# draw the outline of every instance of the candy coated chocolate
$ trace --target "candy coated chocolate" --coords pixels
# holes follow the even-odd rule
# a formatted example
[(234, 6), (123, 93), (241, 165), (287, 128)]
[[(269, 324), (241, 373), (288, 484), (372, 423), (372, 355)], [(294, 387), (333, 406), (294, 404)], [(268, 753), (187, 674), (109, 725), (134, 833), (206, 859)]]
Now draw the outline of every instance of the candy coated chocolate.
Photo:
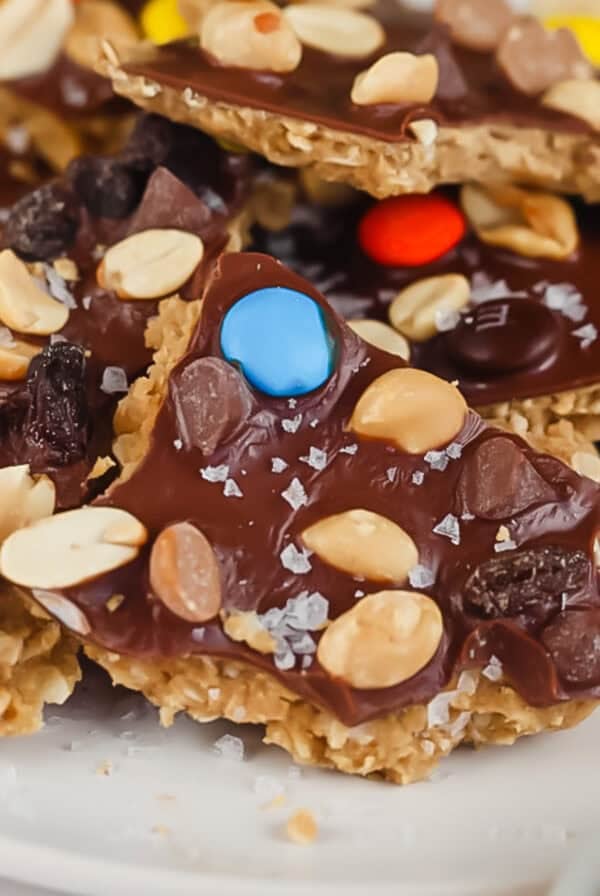
[(249, 383), (267, 395), (281, 397), (292, 397), (306, 394), (322, 386), (331, 375), (333, 364), (331, 340), (320, 308), (311, 298), (299, 292), (279, 287), (256, 290), (241, 298), (226, 312), (221, 331), (221, 349), (225, 358), (232, 363), (238, 364)]

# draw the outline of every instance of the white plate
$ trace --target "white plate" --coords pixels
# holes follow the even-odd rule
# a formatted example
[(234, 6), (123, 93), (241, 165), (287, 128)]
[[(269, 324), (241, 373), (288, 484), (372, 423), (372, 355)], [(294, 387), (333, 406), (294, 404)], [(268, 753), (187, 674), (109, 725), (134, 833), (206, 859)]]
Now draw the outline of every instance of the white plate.
[[(312, 769), (298, 770), (279, 749), (262, 746), (256, 730), (216, 724), (201, 726), (182, 718), (167, 732), (158, 727), (155, 712), (136, 695), (110, 688), (104, 675), (94, 672), (62, 712), (50, 716), (46, 730), (32, 738), (0, 741), (0, 874), (7, 878), (85, 896), (281, 896), (336, 894), (387, 896), (499, 896), (539, 896), (561, 865), (573, 839), (600, 825), (600, 776), (598, 772), (599, 714), (574, 731), (528, 739), (509, 749), (495, 748), (476, 753), (464, 750), (449, 759), (432, 781), (403, 789)], [(308, 807), (319, 819), (320, 837), (311, 847), (301, 847), (287, 842), (282, 829), (293, 808)], [(247, 753), (244, 762), (227, 761), (213, 754), (212, 744), (225, 731), (241, 733)], [(263, 808), (270, 787), (286, 794), (286, 808)], [(111, 762), (111, 775), (98, 774), (98, 768)]]

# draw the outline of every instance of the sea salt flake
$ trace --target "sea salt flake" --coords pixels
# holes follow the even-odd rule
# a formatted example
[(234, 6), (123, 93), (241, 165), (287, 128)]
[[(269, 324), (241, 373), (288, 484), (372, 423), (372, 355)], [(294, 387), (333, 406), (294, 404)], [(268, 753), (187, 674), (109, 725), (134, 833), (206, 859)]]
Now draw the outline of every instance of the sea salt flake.
[(222, 482), (225, 483), (229, 475), (229, 466), (222, 464), (224, 465), (208, 466), (200, 469), (201, 476), (205, 480), (212, 483)]
[(389, 482), (392, 483), (396, 480), (395, 479), (397, 472), (397, 467), (391, 467), (386, 470), (386, 477)]
[(301, 666), (302, 670), (307, 670), (311, 666), (313, 662), (313, 655), (307, 654), (302, 657)]
[(253, 786), (254, 793), (261, 802), (270, 802), (285, 792), (285, 785), (275, 777), (264, 775), (258, 775), (254, 781)]
[(454, 309), (440, 309), (435, 312), (434, 319), (435, 325), (438, 332), (447, 332), (455, 329), (460, 321), (461, 317), (460, 313)]
[(284, 499), (295, 511), (308, 503), (308, 500), (306, 492), (302, 484), (298, 478), (294, 477), (287, 489), (282, 492), (281, 494)]
[(92, 297), (91, 295), (87, 295), (82, 298), (81, 303), (84, 309), (85, 310), (89, 310), (91, 306), (92, 302)]
[(128, 384), (126, 372), (123, 368), (116, 366), (109, 366), (104, 369), (100, 390), (107, 394), (123, 393), (128, 391)]
[(429, 450), (424, 456), (424, 461), (429, 465), (432, 470), (439, 471), (444, 471), (447, 467), (450, 459), (447, 455), (445, 451)]
[(317, 646), (314, 640), (308, 632), (304, 632), (289, 636), (290, 645), (293, 651), (296, 655), (311, 655), (316, 652)]
[(312, 446), (311, 445), (308, 456), (302, 456), (299, 458), (301, 462), (305, 463), (317, 471), (323, 470), (327, 464), (327, 452)]
[(319, 424), (319, 420), (315, 418), (311, 422), (310, 420), (309, 426), (314, 429), (318, 427)]
[(56, 271), (52, 265), (45, 263), (43, 265), (44, 273), (49, 292), (52, 297), (63, 304), (68, 308), (72, 310), (78, 307), (73, 294), (67, 286), (66, 282)]
[(276, 458), (272, 458), (271, 465), (271, 472), (277, 474), (281, 473), (287, 469), (288, 465), (286, 461), (279, 457), (274, 457)]
[(221, 758), (226, 760), (239, 762), (243, 761), (245, 749), (243, 741), (240, 738), (227, 734), (217, 740), (213, 746), (213, 751)]
[(413, 484), (419, 486), (423, 484), (425, 477), (424, 472), (420, 471), (415, 471), (412, 475), (411, 480)]
[(495, 682), (499, 681), (503, 675), (503, 670), (501, 661), (496, 656), (492, 656), (490, 659), (489, 664), (483, 669), (481, 674), (490, 681)]
[(296, 662), (296, 658), (290, 647), (286, 647), (286, 649), (276, 652), (274, 656), (274, 665), (281, 671), (287, 671), (295, 667)]
[(297, 414), (293, 419), (287, 418), (282, 419), (281, 424), (284, 431), (288, 433), (293, 433), (297, 432), (302, 422), (302, 414)]
[(594, 324), (589, 323), (576, 330), (572, 331), (572, 335), (576, 337), (580, 340), (582, 349), (586, 349), (597, 339), (598, 331)]
[(201, 642), (203, 640), (205, 633), (205, 627), (198, 627), (191, 630), (191, 637), (193, 641), (197, 642)]
[(240, 498), (243, 497), (243, 493), (234, 479), (228, 478), (225, 482), (223, 490), (224, 497), (236, 497)]
[(356, 589), (354, 593), (354, 598), (358, 599), (363, 597), (365, 596), (365, 592), (359, 589)]
[(421, 564), (418, 564), (410, 570), (408, 574), (409, 583), (414, 588), (426, 588), (434, 584), (435, 580), (435, 573), (427, 567)]
[(173, 445), (174, 447), (177, 451), (181, 451), (183, 447), (183, 443), (181, 439), (177, 438), (173, 440)]
[(308, 557), (306, 550), (298, 550), (295, 545), (290, 544), (280, 552), (280, 559), (283, 567), (296, 574), (305, 574), (311, 571), (312, 567)]
[(351, 455), (355, 455), (358, 450), (358, 444), (355, 443), (344, 447), (340, 449), (340, 453)]
[(456, 516), (450, 513), (445, 516), (433, 529), (433, 533), (448, 538), (455, 546), (460, 544), (460, 526), (459, 521)]
[(66, 337), (59, 333), (55, 333), (50, 335), (50, 344), (53, 345), (60, 343), (67, 342)]
[(461, 458), (463, 450), (463, 446), (459, 443), (455, 442), (450, 443), (445, 450), (446, 455), (452, 460), (456, 460)]
[(288, 399), (288, 407), (292, 410), (296, 408), (297, 404), (297, 400), (293, 397)]

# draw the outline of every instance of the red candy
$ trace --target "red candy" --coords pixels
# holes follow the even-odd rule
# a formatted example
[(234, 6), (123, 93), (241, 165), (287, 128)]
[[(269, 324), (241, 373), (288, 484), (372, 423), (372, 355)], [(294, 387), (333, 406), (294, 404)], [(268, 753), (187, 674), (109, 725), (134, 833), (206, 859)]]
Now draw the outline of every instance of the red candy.
[(358, 229), (358, 237), (361, 248), (375, 262), (388, 266), (420, 266), (436, 260), (454, 247), (464, 236), (466, 229), (465, 219), (459, 208), (450, 200), (439, 194), (425, 195), (409, 195), (394, 197), (378, 202), (363, 216)]

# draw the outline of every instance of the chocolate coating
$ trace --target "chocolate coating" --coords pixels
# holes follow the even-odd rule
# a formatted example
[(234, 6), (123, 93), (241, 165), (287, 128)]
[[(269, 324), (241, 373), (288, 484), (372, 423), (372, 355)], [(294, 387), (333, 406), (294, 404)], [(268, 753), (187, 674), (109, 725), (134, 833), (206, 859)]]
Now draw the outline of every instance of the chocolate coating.
[[(401, 8), (398, 3), (388, 2), (369, 10), (381, 20), (386, 30), (386, 40), (370, 58), (350, 60), (304, 46), (301, 63), (292, 73), (282, 74), (222, 66), (210, 59), (193, 40), (181, 41), (157, 48), (142, 61), (123, 64), (124, 70), (180, 90), (189, 87), (212, 100), (266, 110), (279, 115), (303, 119), (336, 129), (394, 142), (411, 139), (406, 127), (415, 119), (431, 118), (443, 125), (456, 126), (486, 122), (499, 122), (565, 132), (589, 132), (591, 127), (581, 120), (543, 107), (537, 97), (532, 98), (514, 89), (497, 67), (493, 53), (472, 51), (452, 44), (444, 27), (433, 23), (430, 17), (420, 17)], [(418, 55), (431, 52), (437, 57), (440, 70), (440, 88), (431, 103), (359, 106), (350, 102), (351, 89), (356, 76), (385, 53), (408, 51)]]
[[(519, 618), (489, 621), (462, 609), (466, 583), (482, 565), (500, 557), (494, 548), (500, 523), (507, 526), (519, 552), (552, 549), (561, 557), (583, 556), (574, 602), (583, 607), (600, 607), (592, 544), (600, 522), (600, 489), (551, 457), (537, 454), (517, 437), (489, 428), (475, 414), (468, 415), (443, 471), (433, 469), (423, 456), (406, 454), (384, 442), (358, 438), (346, 428), (358, 399), (376, 378), (404, 362), (361, 341), (328, 306), (315, 288), (265, 255), (225, 255), (218, 261), (204, 297), (203, 314), (186, 354), (170, 377), (180, 391), (184, 374), (203, 360), (221, 359), (220, 328), (226, 311), (240, 298), (253, 290), (276, 285), (302, 291), (320, 305), (336, 350), (336, 369), (323, 387), (290, 402), (254, 391), (251, 414), (238, 430), (222, 429), (220, 418), (215, 421), (219, 442), (210, 457), (192, 443), (180, 445), (180, 411), (172, 388), (159, 413), (146, 456), (129, 480), (116, 484), (99, 502), (125, 509), (137, 516), (149, 530), (150, 540), (135, 561), (96, 580), (63, 591), (89, 619), (91, 641), (112, 651), (144, 658), (205, 655), (238, 659), (271, 672), (295, 693), (334, 712), (344, 723), (352, 725), (434, 697), (461, 668), (485, 665), (494, 655), (504, 663), (507, 678), (533, 705), (547, 705), (576, 695), (600, 692), (561, 681), (539, 637), (538, 603), (523, 604)], [(426, 589), (444, 613), (444, 636), (434, 657), (424, 669), (402, 685), (363, 692), (330, 677), (315, 659), (307, 668), (278, 669), (273, 660), (227, 638), (218, 619), (205, 624), (201, 640), (194, 636), (194, 625), (175, 616), (160, 601), (149, 583), (149, 558), (152, 542), (166, 526), (179, 521), (189, 521), (205, 535), (219, 560), (223, 609), (267, 611), (304, 592), (320, 592), (329, 602), (329, 618), (333, 620), (355, 604), (358, 590), (371, 594), (381, 589), (377, 583), (357, 580), (312, 555), (308, 569), (292, 573), (279, 556), (289, 544), (301, 545), (300, 534), (321, 518), (355, 508), (365, 508), (395, 521), (413, 538), (419, 552), (419, 562), (433, 573), (434, 583)], [(479, 476), (478, 455), (497, 440), (510, 444), (519, 458), (539, 476), (539, 490), (530, 485), (526, 502), (520, 494), (521, 478), (508, 483), (496, 477), (487, 486), (497, 491), (496, 506), (506, 503), (503, 517), (468, 514), (458, 520), (458, 543), (433, 531), (440, 521), (458, 509), (459, 482), (471, 474)], [(203, 476), (199, 471), (222, 466), (241, 494), (229, 494), (222, 477)], [(306, 497), (290, 505), (283, 495), (295, 478), (301, 483)], [(306, 464), (312, 446), (326, 453), (325, 466)], [(126, 598), (112, 614), (106, 604), (114, 593)], [(288, 465), (282, 472), (273, 472), (272, 462), (277, 456)], [(422, 485), (416, 484), (414, 473), (423, 473)]]
[(123, 110), (125, 104), (115, 98), (110, 82), (93, 71), (82, 67), (61, 53), (49, 69), (41, 73), (4, 83), (13, 92), (31, 102), (43, 105), (63, 119), (77, 119), (84, 115), (96, 113), (100, 110), (107, 115), (112, 111)]
[[(255, 229), (253, 247), (271, 253), (314, 282), (347, 319), (366, 317), (387, 321), (390, 303), (402, 288), (422, 278), (452, 273), (462, 274), (472, 283), (472, 299), (456, 329), (442, 332), (425, 341), (411, 343), (411, 363), (451, 381), (457, 380), (470, 406), (480, 407), (497, 402), (534, 397), (582, 387), (600, 382), (600, 341), (594, 337), (594, 331), (600, 332), (600, 306), (596, 300), (600, 225), (597, 207), (574, 204), (581, 241), (577, 253), (563, 261), (525, 258), (513, 252), (484, 244), (471, 230), (455, 248), (436, 261), (421, 267), (386, 267), (375, 262), (361, 249), (357, 236), (359, 221), (374, 202), (358, 192), (354, 203), (341, 209), (327, 209), (305, 200), (294, 207), (290, 227), (276, 233)], [(576, 332), (591, 326), (589, 341)], [(457, 192), (449, 190), (446, 194), (458, 202)]]

